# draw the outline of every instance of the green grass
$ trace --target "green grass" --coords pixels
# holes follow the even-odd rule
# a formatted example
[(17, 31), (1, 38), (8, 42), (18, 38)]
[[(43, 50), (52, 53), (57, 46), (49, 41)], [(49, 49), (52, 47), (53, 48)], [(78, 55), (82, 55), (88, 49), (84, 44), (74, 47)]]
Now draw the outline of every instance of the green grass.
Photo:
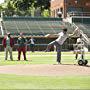
[[(18, 56), (17, 52), (13, 52), (13, 55), (14, 61), (7, 60), (7, 61), (4, 60), (5, 56), (4, 57), (4, 52), (1, 52), (0, 55), (0, 65), (9, 65), (24, 64), (55, 64), (56, 62), (56, 52), (45, 52), (47, 53), (43, 52), (37, 52), (33, 53), (31, 52), (27, 52), (27, 57), (28, 61), (24, 61), (23, 59), (23, 55), (21, 58), (21, 61), (17, 61), (17, 54)], [(74, 64), (75, 54), (74, 56), (73, 52), (62, 52), (62, 58), (61, 62), (64, 64)], [(90, 53), (88, 53), (88, 55), (86, 55), (85, 59), (89, 59), (88, 60), (90, 64), (90, 59), (89, 61), (90, 56), (89, 56)]]
[[(85, 89), (90, 89), (90, 76), (57, 76), (59, 77), (55, 76), (30, 76), (18, 75), (0, 74), (0, 89), (37, 89), (35, 90), (40, 89), (48, 89), (46, 90), (51, 89), (70, 89), (68, 90), (73, 89), (82, 89), (87, 90)], [(0, 66), (4, 65), (8, 65), (25, 64), (55, 64), (56, 62), (56, 52), (46, 52), (48, 53), (42, 52), (37, 52), (33, 53), (31, 52), (27, 52), (27, 59), (30, 61), (23, 61), (23, 56), (21, 61), (16, 61), (17, 59), (17, 52), (13, 52), (14, 61), (7, 60), (6, 62), (4, 59), (4, 52), (0, 52)], [(74, 64), (74, 54), (71, 52), (62, 52), (62, 63), (67, 64)], [(90, 58), (89, 52), (88, 55), (84, 58), (88, 59), (89, 63), (90, 63), (89, 57)]]
[(73, 89), (82, 89), (87, 90), (85, 89), (90, 89), (90, 76), (82, 77), (84, 76), (68, 76), (64, 77), (66, 76), (58, 77), (49, 77), (41, 76), (43, 77), (37, 76), (25, 76), (9, 75), (0, 75), (0, 89), (42, 89), (40, 90), (45, 89), (70, 89), (68, 90)]

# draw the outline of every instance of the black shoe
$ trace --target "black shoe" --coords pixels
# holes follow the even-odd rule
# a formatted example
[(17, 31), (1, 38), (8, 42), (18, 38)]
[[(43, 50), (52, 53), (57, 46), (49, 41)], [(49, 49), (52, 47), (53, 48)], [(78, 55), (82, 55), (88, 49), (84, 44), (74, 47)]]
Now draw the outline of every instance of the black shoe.
[(9, 59), (12, 61), (13, 61), (13, 59)]
[(55, 65), (60, 65), (62, 63), (60, 62), (55, 63), (57, 64), (52, 64)]
[(26, 58), (25, 61), (28, 61)]
[(56, 63), (59, 64), (61, 64), (61, 62)]

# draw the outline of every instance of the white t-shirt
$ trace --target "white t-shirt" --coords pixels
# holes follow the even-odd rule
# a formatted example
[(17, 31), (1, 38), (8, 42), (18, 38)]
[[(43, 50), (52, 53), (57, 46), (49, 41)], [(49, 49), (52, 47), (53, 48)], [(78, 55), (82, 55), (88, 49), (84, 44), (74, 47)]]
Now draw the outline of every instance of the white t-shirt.
[(82, 43), (82, 41), (79, 37), (77, 40), (77, 43), (80, 43), (78, 42)]
[(77, 41), (77, 43), (82, 43), (81, 44), (83, 45), (81, 46), (82, 45), (78, 46), (80, 45), (78, 44), (79, 45), (77, 46), (83, 48), (80, 50), (87, 52), (88, 52), (88, 48), (86, 47), (85, 47), (84, 43), (81, 38), (78, 38)]
[(61, 32), (60, 31), (59, 36), (55, 41), (59, 43), (61, 46), (64, 42), (69, 36), (68, 34), (63, 34), (65, 33)]
[(34, 40), (32, 38), (31, 40), (31, 44), (34, 44)]
[(6, 40), (6, 45), (9, 46), (10, 46), (10, 38), (7, 37)]

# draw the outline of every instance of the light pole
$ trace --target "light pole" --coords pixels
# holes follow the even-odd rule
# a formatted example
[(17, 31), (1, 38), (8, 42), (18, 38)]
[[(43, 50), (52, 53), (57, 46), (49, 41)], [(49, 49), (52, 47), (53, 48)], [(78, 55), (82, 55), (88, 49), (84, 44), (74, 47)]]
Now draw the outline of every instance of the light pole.
[(66, 18), (67, 14), (66, 16), (67, 12), (67, 0), (64, 0), (64, 18)]

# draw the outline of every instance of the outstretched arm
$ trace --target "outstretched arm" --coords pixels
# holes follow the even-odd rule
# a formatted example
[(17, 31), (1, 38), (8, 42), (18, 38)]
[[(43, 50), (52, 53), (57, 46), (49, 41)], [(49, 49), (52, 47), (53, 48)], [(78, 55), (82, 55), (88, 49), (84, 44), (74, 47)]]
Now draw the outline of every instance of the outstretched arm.
[(73, 32), (72, 34), (69, 34), (69, 37), (79, 37), (81, 32), (80, 33), (80, 29), (77, 27)]
[(48, 34), (44, 36), (48, 38), (49, 37), (58, 37), (58, 34)]

